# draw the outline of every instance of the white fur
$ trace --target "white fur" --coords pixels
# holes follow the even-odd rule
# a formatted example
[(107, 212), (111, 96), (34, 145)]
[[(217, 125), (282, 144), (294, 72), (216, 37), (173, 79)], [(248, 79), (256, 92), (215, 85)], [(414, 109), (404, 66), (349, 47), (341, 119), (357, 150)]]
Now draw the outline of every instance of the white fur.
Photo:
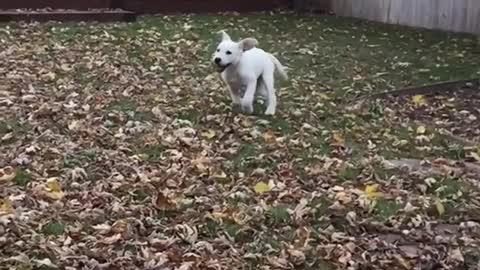
[[(248, 113), (253, 113), (253, 102), (256, 95), (263, 96), (266, 100), (266, 115), (274, 115), (276, 111), (277, 101), (276, 92), (274, 86), (274, 73), (276, 68), (283, 78), (287, 79), (286, 70), (278, 60), (271, 54), (259, 48), (255, 47), (258, 43), (255, 39), (249, 38), (243, 40), (239, 42), (232, 41), (226, 32), (222, 32), (222, 41), (218, 46), (213, 58), (215, 63), (222, 69), (221, 77), (228, 84), (233, 105), (241, 105), (242, 111)], [(245, 88), (245, 93), (243, 97), (240, 96)]]

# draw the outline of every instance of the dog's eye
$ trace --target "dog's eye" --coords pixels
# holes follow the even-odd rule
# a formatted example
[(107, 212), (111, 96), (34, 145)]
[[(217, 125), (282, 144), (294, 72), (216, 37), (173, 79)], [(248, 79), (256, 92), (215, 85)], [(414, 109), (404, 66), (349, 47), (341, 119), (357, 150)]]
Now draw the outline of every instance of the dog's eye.
[(230, 51), (226, 51), (227, 56), (228, 55), (231, 55), (233, 53)]
[(220, 49), (215, 50), (218, 52), (220, 52)]

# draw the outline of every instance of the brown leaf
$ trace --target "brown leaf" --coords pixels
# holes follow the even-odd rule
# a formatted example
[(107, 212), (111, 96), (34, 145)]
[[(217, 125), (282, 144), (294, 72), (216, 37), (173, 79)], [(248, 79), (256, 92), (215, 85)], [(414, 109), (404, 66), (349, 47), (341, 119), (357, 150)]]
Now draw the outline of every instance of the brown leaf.
[(8, 166), (1, 169), (0, 170), (0, 182), (9, 182), (13, 180), (16, 176), (16, 172), (14, 168), (10, 166)]
[(403, 254), (409, 258), (415, 258), (419, 256), (420, 252), (419, 247), (415, 245), (400, 245), (399, 248), (402, 252)]
[(166, 211), (173, 210), (177, 208), (177, 206), (174, 202), (174, 201), (165, 196), (163, 193), (158, 193), (156, 196), (152, 197), (152, 202), (153, 206), (159, 210)]

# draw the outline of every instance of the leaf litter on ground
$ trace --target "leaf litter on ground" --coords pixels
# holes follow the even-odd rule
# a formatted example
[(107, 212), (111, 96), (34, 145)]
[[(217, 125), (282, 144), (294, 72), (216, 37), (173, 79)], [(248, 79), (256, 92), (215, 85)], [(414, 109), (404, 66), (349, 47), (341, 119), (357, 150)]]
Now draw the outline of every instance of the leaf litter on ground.
[[(142, 17), (137, 23), (98, 24), (24, 23), (2, 25), (0, 33), (0, 70), (3, 80), (0, 91), (0, 266), (15, 269), (55, 268), (158, 269), (361, 269), (366, 267), (403, 269), (447, 267), (478, 267), (480, 205), (476, 169), (479, 154), (476, 99), (459, 96), (416, 96), (389, 102), (373, 102), (347, 109), (340, 103), (349, 97), (432, 81), (460, 79), (464, 74), (479, 74), (475, 37), (418, 30), (326, 16), (304, 16), (284, 13), (237, 16), (208, 15)], [(233, 113), (225, 88), (209, 61), (219, 37), (214, 33), (226, 27), (234, 38), (254, 36), (263, 48), (276, 54), (290, 69), (291, 81), (279, 85), (279, 113), (274, 117)]]

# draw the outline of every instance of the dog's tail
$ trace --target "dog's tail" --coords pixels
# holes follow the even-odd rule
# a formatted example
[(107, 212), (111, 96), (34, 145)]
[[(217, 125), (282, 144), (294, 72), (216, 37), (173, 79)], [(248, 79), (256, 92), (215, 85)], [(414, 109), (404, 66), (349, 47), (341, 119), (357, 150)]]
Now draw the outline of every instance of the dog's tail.
[(287, 68), (283, 66), (280, 62), (274, 55), (270, 54), (269, 55), (276, 68), (283, 79), (286, 80), (288, 79)]

